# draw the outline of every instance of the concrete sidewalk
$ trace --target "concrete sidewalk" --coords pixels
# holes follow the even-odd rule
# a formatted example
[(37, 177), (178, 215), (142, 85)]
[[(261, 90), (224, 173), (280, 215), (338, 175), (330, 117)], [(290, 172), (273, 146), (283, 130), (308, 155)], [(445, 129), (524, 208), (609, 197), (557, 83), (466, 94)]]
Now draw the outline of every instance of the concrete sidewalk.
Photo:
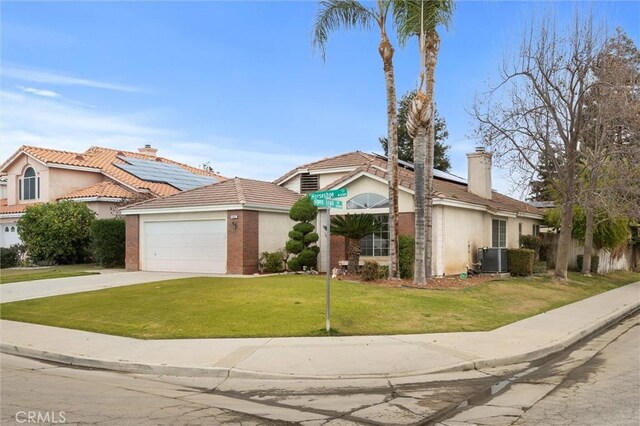
[(437, 334), (346, 337), (161, 340), (141, 340), (10, 321), (0, 321), (0, 350), (5, 353), (25, 356), (79, 366), (125, 371), (183, 376), (310, 379), (373, 378), (400, 377), (505, 365), (535, 360), (560, 351), (592, 333), (640, 308), (640, 281), (488, 332), (443, 333)]

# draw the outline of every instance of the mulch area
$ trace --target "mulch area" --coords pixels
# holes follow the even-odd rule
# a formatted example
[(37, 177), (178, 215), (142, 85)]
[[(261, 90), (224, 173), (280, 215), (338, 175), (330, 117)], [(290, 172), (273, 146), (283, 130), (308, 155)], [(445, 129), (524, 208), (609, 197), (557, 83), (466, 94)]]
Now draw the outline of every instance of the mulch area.
[(458, 276), (445, 277), (441, 278), (435, 278), (427, 281), (426, 285), (422, 286), (415, 285), (412, 280), (390, 280), (388, 279), (372, 281), (363, 281), (359, 275), (339, 275), (336, 280), (354, 281), (370, 285), (394, 288), (434, 289), (461, 289), (474, 287), (496, 278), (497, 277), (488, 274), (469, 277), (464, 280)]

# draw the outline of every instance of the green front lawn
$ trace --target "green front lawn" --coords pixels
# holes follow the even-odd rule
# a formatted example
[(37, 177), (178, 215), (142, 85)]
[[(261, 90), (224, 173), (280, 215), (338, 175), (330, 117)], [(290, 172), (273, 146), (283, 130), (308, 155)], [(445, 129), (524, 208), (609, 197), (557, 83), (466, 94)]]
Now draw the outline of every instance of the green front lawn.
[[(298, 336), (324, 336), (325, 281), (323, 277), (287, 275), (245, 279), (199, 277), (143, 284), (97, 291), (2, 304), (0, 318), (146, 339), (175, 338)], [(489, 330), (617, 287), (640, 279), (639, 273), (619, 272), (594, 281), (573, 273), (568, 284), (557, 284), (547, 277), (490, 281), (479, 286), (460, 290), (426, 290), (391, 288), (333, 280), (332, 285), (332, 325), (338, 335), (395, 334)]]
[(13, 268), (0, 270), (0, 284), (47, 279), (79, 276), (97, 274), (99, 273), (90, 270), (99, 268), (94, 264), (82, 264), (80, 265), (62, 265), (43, 268), (24, 268), (15, 269)]

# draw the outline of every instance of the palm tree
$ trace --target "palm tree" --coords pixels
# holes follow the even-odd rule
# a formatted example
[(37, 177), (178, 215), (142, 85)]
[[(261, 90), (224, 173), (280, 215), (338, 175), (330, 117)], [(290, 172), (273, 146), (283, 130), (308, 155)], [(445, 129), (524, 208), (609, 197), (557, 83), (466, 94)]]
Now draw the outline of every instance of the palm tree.
[(351, 29), (355, 28), (368, 29), (374, 24), (378, 26), (380, 33), (379, 53), (382, 59), (385, 78), (387, 103), (388, 145), (389, 208), (389, 272), (390, 278), (399, 278), (398, 241), (398, 147), (395, 82), (393, 61), (394, 49), (389, 39), (386, 29), (386, 23), (392, 0), (376, 0), (375, 6), (366, 6), (355, 0), (323, 0), (317, 13), (314, 28), (313, 44), (321, 50), (324, 60), (329, 33), (341, 27)]
[(343, 236), (348, 240), (348, 274), (358, 274), (359, 259), (361, 251), (360, 240), (369, 235), (382, 231), (382, 225), (372, 214), (360, 214), (354, 215), (348, 214), (344, 216), (336, 216), (331, 219), (331, 225), (330, 230), (331, 234)]
[(440, 40), (437, 30), (438, 25), (449, 25), (453, 11), (453, 0), (399, 0), (394, 3), (394, 15), (401, 44), (413, 36), (419, 37), (419, 44), (421, 61), (420, 84), (407, 121), (408, 132), (414, 139), (415, 189), (415, 225), (416, 241), (414, 282), (421, 285), (433, 276), (432, 265), (432, 216), (433, 194), (433, 169), (435, 140), (434, 119), (434, 102), (435, 70), (440, 44)]

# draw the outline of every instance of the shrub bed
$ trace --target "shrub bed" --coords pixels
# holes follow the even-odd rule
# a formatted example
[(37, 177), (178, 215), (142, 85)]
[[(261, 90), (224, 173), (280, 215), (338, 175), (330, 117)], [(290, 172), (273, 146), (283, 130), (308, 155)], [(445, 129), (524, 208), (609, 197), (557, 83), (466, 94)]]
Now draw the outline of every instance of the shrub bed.
[[(591, 263), (590, 272), (593, 273), (597, 273), (599, 264), (599, 256), (597, 255), (592, 255), (591, 259)], [(577, 264), (578, 272), (581, 272), (582, 270), (584, 256), (582, 255), (577, 255)]]
[(8, 248), (0, 247), (0, 268), (11, 268), (17, 266), (20, 258), (19, 253), (18, 245), (14, 245)]
[(403, 279), (412, 279), (414, 272), (415, 248), (415, 240), (413, 236), (407, 235), (400, 235), (399, 240), (399, 261), (400, 277)]
[(514, 276), (527, 276), (533, 274), (533, 269), (535, 257), (535, 251), (530, 249), (507, 249), (507, 263), (508, 267), (507, 270)]
[(95, 262), (105, 267), (123, 266), (125, 262), (125, 222), (120, 219), (101, 219), (99, 220), (94, 220), (91, 225), (91, 247)]

